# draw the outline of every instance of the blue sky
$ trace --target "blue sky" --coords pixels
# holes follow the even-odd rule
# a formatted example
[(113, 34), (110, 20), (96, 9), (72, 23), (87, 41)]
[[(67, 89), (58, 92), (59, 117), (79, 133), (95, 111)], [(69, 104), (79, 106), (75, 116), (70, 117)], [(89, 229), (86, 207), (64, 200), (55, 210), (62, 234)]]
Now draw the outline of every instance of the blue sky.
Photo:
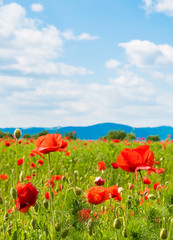
[(172, 105), (173, 97), (173, 0), (140, 0), (136, 1), (122, 0), (60, 0), (41, 0), (37, 1), (27, 0), (18, 1), (0, 0), (0, 106), (1, 112), (0, 127), (24, 127), (85, 126), (105, 122), (111, 122), (125, 124), (135, 127), (140, 127), (168, 125), (173, 127), (173, 109)]

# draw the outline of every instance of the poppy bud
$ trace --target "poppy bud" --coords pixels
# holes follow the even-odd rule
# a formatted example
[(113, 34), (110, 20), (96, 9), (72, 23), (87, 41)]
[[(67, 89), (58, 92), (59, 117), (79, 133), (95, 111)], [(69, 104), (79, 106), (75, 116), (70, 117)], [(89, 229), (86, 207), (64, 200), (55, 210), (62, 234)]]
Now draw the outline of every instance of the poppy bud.
[(22, 171), (19, 176), (19, 179), (22, 183), (24, 181), (25, 177), (25, 175), (23, 171)]
[(36, 224), (37, 224), (35, 219), (32, 219), (31, 221), (31, 225), (33, 229), (36, 229)]
[(55, 229), (58, 233), (61, 229), (60, 223), (56, 222), (55, 225)]
[(125, 227), (122, 232), (122, 236), (125, 238), (127, 238), (127, 231)]
[(14, 135), (16, 139), (19, 139), (21, 137), (22, 133), (20, 129), (16, 129), (14, 132)]
[(17, 190), (16, 192), (15, 188), (11, 188), (10, 193), (10, 194), (13, 199), (16, 199), (17, 197)]
[(127, 203), (128, 209), (130, 209), (132, 204), (131, 205), (131, 200), (128, 200)]
[(113, 223), (113, 227), (117, 229), (120, 229), (121, 227), (121, 222), (119, 218), (115, 218), (115, 219)]
[(43, 202), (43, 204), (46, 210), (47, 208), (48, 210), (48, 205), (49, 205), (47, 200), (45, 199)]
[(34, 209), (37, 213), (38, 211), (38, 204), (37, 201), (34, 207)]
[(95, 220), (91, 219), (88, 221), (88, 225), (87, 226), (89, 235), (92, 236), (92, 232), (94, 225), (94, 221)]
[(160, 238), (163, 239), (167, 239), (168, 234), (166, 229), (164, 228), (162, 228), (160, 232)]
[(0, 204), (3, 204), (3, 200), (0, 196)]
[(156, 198), (157, 197), (153, 194), (149, 194), (148, 197), (148, 199), (155, 200)]
[(63, 232), (61, 234), (61, 238), (66, 238), (67, 234), (68, 236), (69, 229), (67, 229), (63, 230)]
[(75, 187), (74, 190), (74, 194), (77, 195), (81, 195), (82, 191), (81, 188), (77, 187)]

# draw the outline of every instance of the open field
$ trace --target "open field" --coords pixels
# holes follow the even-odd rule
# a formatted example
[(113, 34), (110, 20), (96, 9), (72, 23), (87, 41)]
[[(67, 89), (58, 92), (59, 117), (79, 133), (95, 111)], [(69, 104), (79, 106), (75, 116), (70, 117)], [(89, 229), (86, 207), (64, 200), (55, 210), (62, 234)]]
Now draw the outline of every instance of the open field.
[[(131, 142), (123, 141), (119, 142), (102, 140), (94, 141), (87, 141), (64, 139), (61, 143), (61, 147), (56, 150), (50, 147), (51, 143), (47, 141), (48, 149), (44, 150), (35, 145), (35, 140), (31, 139), (1, 139), (0, 144), (0, 240), (17, 239), (73, 239), (77, 240), (100, 239), (106, 240), (117, 239), (149, 239), (153, 240), (164, 239), (173, 239), (173, 146), (173, 142), (169, 140), (165, 142), (155, 142), (135, 141)], [(134, 155), (129, 157), (129, 151), (127, 158), (139, 165), (137, 173), (137, 179), (135, 179), (135, 172), (129, 172), (126, 165), (126, 170), (122, 170), (123, 166), (117, 168), (110, 163), (115, 163), (120, 153), (123, 149), (135, 149), (140, 146), (145, 146), (149, 146), (149, 155), (143, 157), (148, 160), (148, 170), (142, 170), (141, 165)], [(149, 163), (151, 160), (151, 155), (154, 156), (154, 165)], [(129, 167), (135, 166), (131, 161)], [(103, 179), (95, 179), (100, 176)], [(39, 155), (35, 152), (39, 150)], [(140, 150), (142, 155), (144, 150)], [(123, 161), (121, 158), (119, 162)]]

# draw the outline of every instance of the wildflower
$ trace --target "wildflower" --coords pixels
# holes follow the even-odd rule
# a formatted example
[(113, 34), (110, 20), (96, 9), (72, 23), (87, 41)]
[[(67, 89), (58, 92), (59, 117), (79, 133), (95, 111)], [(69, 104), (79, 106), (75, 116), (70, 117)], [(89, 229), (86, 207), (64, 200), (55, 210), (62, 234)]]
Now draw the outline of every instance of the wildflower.
[(28, 211), (31, 206), (35, 206), (38, 193), (37, 189), (29, 182), (23, 185), (19, 182), (17, 188), (17, 194), (18, 198), (16, 199), (15, 200), (15, 204), (18, 210), (24, 213), (28, 212)]
[(115, 185), (108, 187), (107, 190), (110, 194), (111, 196), (111, 198), (113, 198), (118, 201), (121, 201), (121, 196), (119, 192), (118, 191), (118, 187)]
[(147, 185), (151, 184), (151, 182), (147, 177), (143, 177), (143, 183), (145, 184), (149, 184)]
[(106, 166), (104, 161), (100, 161), (99, 163), (98, 161), (98, 165), (99, 171), (107, 169), (106, 168)]
[(36, 149), (32, 150), (32, 152), (38, 154), (42, 156), (42, 154), (47, 154), (51, 152), (60, 151), (66, 151), (67, 144), (68, 143), (63, 140), (61, 135), (59, 134), (49, 134), (42, 136), (38, 137), (38, 138), (35, 143), (36, 147)]
[(148, 145), (142, 145), (144, 146), (140, 146), (134, 149), (126, 149), (126, 148), (121, 151), (117, 158), (117, 161), (118, 167), (125, 171), (129, 172), (133, 172), (135, 173), (135, 177), (137, 180), (137, 171), (140, 170), (149, 170), (156, 173), (162, 173), (164, 172), (163, 169), (157, 169), (153, 167), (154, 163), (154, 153), (150, 150)]
[(98, 186), (104, 185), (105, 181), (105, 179), (103, 179), (100, 177), (96, 177), (94, 181), (95, 185), (99, 185)]
[(18, 159), (17, 161), (17, 165), (19, 165), (23, 164), (23, 159)]
[(87, 201), (92, 204), (95, 204), (96, 205), (101, 203), (111, 198), (111, 194), (109, 193), (107, 189), (101, 186), (97, 186), (93, 187), (89, 188), (91, 189), (85, 190), (86, 198), (87, 196)]

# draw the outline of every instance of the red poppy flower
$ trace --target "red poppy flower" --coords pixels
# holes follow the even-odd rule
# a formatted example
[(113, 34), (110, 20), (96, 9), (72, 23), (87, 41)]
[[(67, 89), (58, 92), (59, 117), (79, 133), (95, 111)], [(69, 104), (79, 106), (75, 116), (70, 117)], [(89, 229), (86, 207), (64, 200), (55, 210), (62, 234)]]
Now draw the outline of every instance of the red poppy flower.
[(1, 174), (0, 177), (0, 179), (5, 180), (3, 179), (8, 179), (8, 176), (5, 174)]
[(18, 185), (17, 189), (17, 193), (18, 199), (15, 199), (15, 204), (18, 210), (24, 213), (28, 212), (28, 211), (31, 206), (35, 206), (38, 193), (37, 189), (29, 182), (23, 185), (19, 182)]
[(106, 168), (106, 166), (104, 161), (100, 161), (99, 163), (98, 161), (98, 165), (99, 171), (107, 169)]
[(45, 163), (44, 162), (42, 159), (38, 159), (38, 161), (36, 161), (40, 164), (38, 165), (41, 166)]
[(55, 175), (53, 176), (52, 177), (53, 182), (55, 179), (58, 181), (63, 179), (64, 177), (64, 175)]
[(118, 169), (118, 165), (115, 161), (114, 163), (111, 163), (111, 164), (114, 169)]
[(99, 186), (104, 185), (105, 181), (105, 179), (103, 179), (100, 177), (96, 177), (94, 181), (95, 185)]
[(37, 166), (33, 163), (27, 163), (30, 165), (30, 169), (32, 169), (36, 167)]
[(19, 165), (23, 164), (23, 159), (18, 159), (17, 161), (17, 165)]
[(28, 181), (29, 181), (33, 178), (30, 176), (26, 176), (25, 180)]
[(118, 191), (118, 187), (115, 185), (108, 187), (107, 190), (111, 195), (111, 197), (118, 201), (121, 201), (121, 196), (119, 192)]
[(149, 184), (147, 185), (151, 184), (151, 182), (147, 177), (143, 177), (143, 183), (145, 184)]
[(81, 222), (81, 220), (86, 221), (87, 221), (90, 216), (91, 210), (89, 209), (83, 209), (79, 211), (78, 212), (78, 218)]
[[(50, 185), (53, 189), (55, 185), (53, 177), (50, 181)], [(48, 187), (49, 187), (49, 180), (47, 180), (48, 181), (44, 184)]]
[(45, 197), (48, 201), (50, 198), (49, 192), (47, 192), (45, 193)]
[(140, 146), (134, 149), (126, 149), (126, 148), (121, 151), (117, 158), (117, 163), (119, 168), (123, 169), (125, 171), (129, 172), (133, 172), (135, 173), (135, 177), (137, 180), (137, 171), (140, 170), (149, 170), (153, 172), (159, 173), (163, 173), (164, 172), (160, 169), (157, 169), (153, 167), (154, 163), (154, 153), (150, 150), (148, 145), (142, 145), (144, 146)]
[(95, 204), (96, 205), (101, 203), (111, 198), (111, 194), (108, 192), (106, 188), (100, 186), (97, 186), (93, 187), (89, 188), (91, 189), (85, 190), (86, 198), (87, 196), (87, 201), (92, 204)]
[(60, 151), (66, 151), (67, 144), (68, 143), (63, 140), (61, 135), (59, 134), (49, 134), (42, 136), (38, 137), (38, 138), (35, 143), (36, 147), (36, 149), (32, 150), (33, 153), (42, 154), (47, 154), (51, 152)]
[(70, 154), (70, 152), (67, 152), (66, 151), (65, 156), (69, 156)]

